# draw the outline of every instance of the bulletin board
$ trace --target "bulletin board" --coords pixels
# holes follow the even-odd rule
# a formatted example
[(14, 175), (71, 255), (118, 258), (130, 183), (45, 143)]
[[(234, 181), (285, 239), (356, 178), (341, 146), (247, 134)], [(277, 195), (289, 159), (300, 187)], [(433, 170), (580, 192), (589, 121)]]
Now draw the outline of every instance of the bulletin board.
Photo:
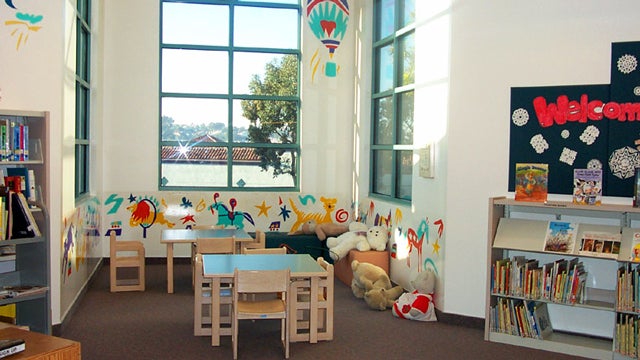
[(548, 192), (558, 194), (573, 194), (573, 169), (603, 169), (603, 196), (631, 197), (633, 193), (633, 180), (636, 167), (640, 167), (640, 71), (637, 66), (640, 55), (640, 42), (612, 43), (611, 62), (611, 84), (534, 87), (511, 87), (509, 175), (509, 191), (515, 191), (515, 168), (517, 163), (545, 163), (549, 165)]

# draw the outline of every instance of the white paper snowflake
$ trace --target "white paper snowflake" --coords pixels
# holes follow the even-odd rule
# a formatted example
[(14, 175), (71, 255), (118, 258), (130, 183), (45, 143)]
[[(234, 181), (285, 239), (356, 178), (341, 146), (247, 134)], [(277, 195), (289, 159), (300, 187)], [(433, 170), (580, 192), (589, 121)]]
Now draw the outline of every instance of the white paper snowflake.
[(526, 109), (522, 108), (517, 108), (519, 109), (514, 110), (512, 116), (512, 120), (515, 125), (520, 126), (526, 125), (529, 119), (529, 115)]
[(596, 159), (591, 159), (587, 164), (587, 169), (602, 169), (602, 163), (600, 160)]
[(640, 164), (640, 158), (637, 150), (627, 146), (613, 151), (609, 159), (609, 167), (614, 176), (623, 179), (634, 177), (635, 170)]
[(600, 133), (599, 129), (592, 125), (588, 125), (580, 136), (580, 140), (584, 142), (584, 143), (588, 145), (592, 145), (597, 139)]
[(633, 91), (634, 93), (634, 95), (639, 96), (640, 96), (640, 86), (636, 86)]
[(561, 133), (561, 137), (565, 139), (566, 139), (570, 136), (570, 132), (568, 130), (564, 129)]
[(530, 143), (534, 150), (539, 154), (543, 153), (545, 150), (549, 148), (549, 144), (547, 142), (541, 134), (537, 134), (531, 138)]
[(636, 57), (628, 54), (625, 54), (619, 58), (617, 62), (617, 66), (619, 71), (625, 74), (628, 74), (632, 72), (636, 69), (637, 65), (637, 61)]
[(564, 147), (562, 152), (560, 156), (559, 161), (571, 165), (573, 165), (577, 155), (577, 152), (568, 148)]

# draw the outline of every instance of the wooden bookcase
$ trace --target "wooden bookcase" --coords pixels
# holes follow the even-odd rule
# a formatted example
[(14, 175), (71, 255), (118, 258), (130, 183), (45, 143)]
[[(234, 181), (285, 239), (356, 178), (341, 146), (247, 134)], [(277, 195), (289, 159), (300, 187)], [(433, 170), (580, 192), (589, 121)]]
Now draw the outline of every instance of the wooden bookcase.
[[(538, 203), (517, 201), (503, 197), (489, 198), (488, 235), (488, 258), (485, 324), (485, 340), (598, 359), (624, 359), (637, 357), (616, 351), (623, 339), (615, 337), (619, 330), (617, 319), (624, 315), (640, 323), (640, 306), (625, 311), (620, 310), (618, 296), (618, 272), (621, 267), (638, 265), (632, 259), (633, 235), (640, 232), (640, 208), (621, 205), (580, 206), (567, 202)], [(557, 260), (578, 258), (584, 265), (586, 272), (586, 294), (584, 303), (571, 303), (506, 292), (494, 291), (493, 285), (495, 280), (493, 266), (498, 260), (522, 256), (528, 260), (539, 260), (540, 266)], [(521, 301), (543, 303), (549, 310), (549, 318), (554, 332), (542, 339), (504, 332), (492, 318), (500, 319), (493, 310), (502, 303), (517, 303)], [(569, 222), (577, 226), (572, 248), (564, 252), (545, 251), (545, 241), (550, 221)], [(620, 234), (618, 255), (581, 251), (582, 238), (588, 238), (587, 233)], [(635, 350), (640, 353), (640, 345)]]
[(37, 237), (12, 239), (0, 241), (0, 246), (9, 245), (15, 245), (16, 252), (15, 261), (15, 271), (0, 273), (0, 287), (9, 286), (32, 285), (47, 287), (47, 292), (11, 298), (0, 299), (0, 305), (15, 304), (15, 321), (17, 325), (28, 326), (31, 331), (47, 334), (51, 334), (50, 264), (50, 250), (47, 187), (49, 182), (48, 159), (44, 151), (48, 140), (49, 113), (38, 111), (24, 111), (0, 110), (0, 120), (7, 119), (14, 121), (23, 122), (29, 126), (29, 161), (0, 161), (0, 167), (6, 175), (7, 168), (22, 167), (32, 170), (35, 176), (36, 186), (36, 201), (29, 205), (33, 205), (31, 212), (37, 223), (42, 235)]

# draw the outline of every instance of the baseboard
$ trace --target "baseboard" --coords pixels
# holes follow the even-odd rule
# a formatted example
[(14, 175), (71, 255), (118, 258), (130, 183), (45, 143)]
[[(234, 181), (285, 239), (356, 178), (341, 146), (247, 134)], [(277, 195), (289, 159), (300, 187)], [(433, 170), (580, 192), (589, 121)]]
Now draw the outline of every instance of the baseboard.
[(451, 325), (460, 326), (471, 328), (484, 329), (485, 325), (485, 318), (480, 318), (472, 317), (456, 314), (446, 313), (436, 309), (436, 316), (439, 322)]
[[(145, 264), (148, 265), (166, 265), (167, 262), (165, 257), (146, 257), (145, 260)], [(189, 257), (174, 257), (173, 260), (174, 264), (190, 264), (191, 262), (191, 258)], [(103, 258), (103, 263), (105, 266), (109, 266), (110, 262), (110, 258)]]

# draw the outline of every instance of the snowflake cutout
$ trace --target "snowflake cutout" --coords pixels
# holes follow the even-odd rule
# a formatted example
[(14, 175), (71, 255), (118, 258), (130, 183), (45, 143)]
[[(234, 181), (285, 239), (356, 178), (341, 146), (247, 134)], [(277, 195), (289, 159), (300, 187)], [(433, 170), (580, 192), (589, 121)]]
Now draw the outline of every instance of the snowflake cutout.
[(584, 142), (584, 143), (588, 145), (592, 145), (597, 139), (600, 133), (599, 129), (593, 125), (589, 125), (583, 132), (580, 136), (580, 140)]
[(570, 134), (570, 132), (566, 129), (561, 132), (561, 136), (564, 140), (565, 139), (569, 138)]
[(591, 159), (587, 164), (587, 169), (602, 169), (602, 163), (600, 160), (596, 159)]
[(639, 96), (640, 96), (640, 86), (636, 86), (633, 91), (634, 93), (634, 95)]
[(636, 57), (628, 54), (625, 54), (619, 58), (617, 62), (617, 66), (619, 71), (624, 74), (628, 74), (634, 71), (637, 67), (637, 61)]
[(540, 154), (544, 152), (545, 150), (549, 148), (549, 144), (547, 142), (541, 134), (537, 134), (531, 138), (530, 143), (536, 152), (536, 153)]
[(563, 148), (563, 149), (559, 159), (559, 161), (565, 163), (572, 166), (577, 156), (577, 152), (568, 148)]
[(512, 115), (512, 120), (515, 125), (519, 126), (523, 126), (527, 123), (529, 119), (529, 115), (526, 109), (522, 108), (515, 109)]
[(613, 175), (621, 179), (626, 179), (634, 177), (635, 170), (640, 164), (639, 154), (637, 150), (627, 146), (613, 151), (609, 159), (609, 166)]

